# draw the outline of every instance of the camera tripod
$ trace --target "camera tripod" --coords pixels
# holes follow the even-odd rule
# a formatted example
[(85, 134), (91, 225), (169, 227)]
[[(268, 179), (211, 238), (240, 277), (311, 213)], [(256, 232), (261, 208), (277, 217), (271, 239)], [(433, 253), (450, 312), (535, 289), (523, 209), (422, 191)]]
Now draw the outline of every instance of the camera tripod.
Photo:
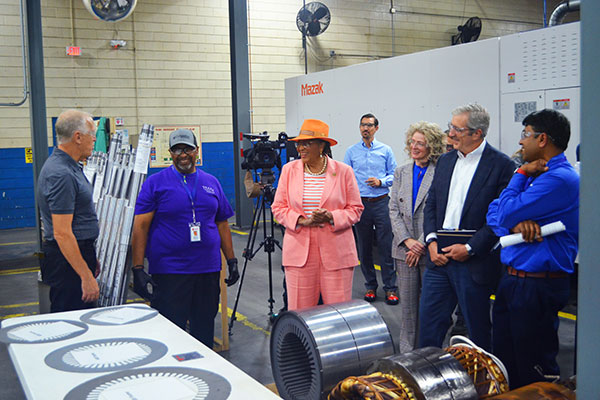
[[(277, 316), (273, 311), (273, 305), (275, 301), (273, 297), (272, 268), (272, 254), (275, 250), (275, 245), (281, 250), (280, 242), (274, 238), (274, 220), (270, 205), (274, 198), (275, 191), (271, 184), (266, 184), (263, 188), (261, 194), (258, 198), (253, 214), (252, 223), (247, 243), (242, 255), (245, 259), (233, 309), (232, 316), (229, 322), (228, 331), (231, 336), (233, 324), (236, 319), (237, 310), (248, 262), (256, 255), (262, 247), (267, 254), (268, 260), (269, 294), (268, 302), (269, 304), (269, 318), (272, 323)], [(261, 216), (263, 216), (262, 221), (264, 236), (258, 247), (254, 250), (255, 243)], [(269, 231), (267, 231), (266, 211), (268, 207), (270, 215), (270, 223)]]

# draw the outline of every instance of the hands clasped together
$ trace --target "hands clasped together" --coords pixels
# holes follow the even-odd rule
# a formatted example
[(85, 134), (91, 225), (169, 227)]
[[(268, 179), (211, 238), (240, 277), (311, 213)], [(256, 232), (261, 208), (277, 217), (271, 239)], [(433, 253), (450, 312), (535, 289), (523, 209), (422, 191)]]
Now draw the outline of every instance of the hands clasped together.
[(464, 244), (455, 244), (442, 248), (443, 254), (438, 253), (438, 247), (437, 242), (434, 241), (429, 244), (428, 248), (431, 260), (437, 266), (442, 266), (448, 263), (449, 260), (452, 259), (456, 261), (463, 262), (470, 258), (467, 248)]
[(312, 216), (308, 218), (301, 216), (299, 218), (297, 224), (301, 226), (316, 226), (323, 227), (324, 225), (333, 221), (333, 216), (331, 212), (322, 208), (320, 208), (313, 211)]
[(410, 249), (406, 253), (406, 264), (410, 267), (414, 267), (418, 264), (420, 257), (425, 254), (425, 245), (417, 240), (409, 238), (404, 241), (404, 244)]

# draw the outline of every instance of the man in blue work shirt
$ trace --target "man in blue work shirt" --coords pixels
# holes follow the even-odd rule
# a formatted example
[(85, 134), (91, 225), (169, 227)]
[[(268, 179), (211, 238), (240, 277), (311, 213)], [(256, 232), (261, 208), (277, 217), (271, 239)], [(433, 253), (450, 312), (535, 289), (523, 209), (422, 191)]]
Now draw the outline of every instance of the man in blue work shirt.
[[(528, 115), (523, 121), (525, 128), (522, 132), (520, 143), (525, 163), (517, 170), (509, 184), (497, 200), (491, 203), (487, 216), (488, 224), (498, 236), (520, 232), (526, 242), (502, 249), (500, 258), (507, 269), (499, 284), (493, 309), (493, 353), (499, 357), (508, 369), (511, 390), (537, 381), (553, 379), (559, 376), (559, 367), (556, 361), (559, 345), (557, 332), (559, 323), (557, 314), (567, 303), (569, 296), (569, 274), (573, 273), (574, 263), (578, 248), (579, 177), (564, 155), (570, 136), (570, 125), (568, 119), (557, 111), (545, 109)], [(540, 226), (560, 220), (566, 227), (565, 231), (541, 238)]]
[(386, 295), (386, 303), (392, 305), (398, 304), (396, 274), (391, 254), (392, 232), (388, 206), (389, 200), (389, 189), (392, 185), (396, 163), (391, 147), (375, 140), (374, 136), (378, 129), (378, 119), (371, 113), (362, 116), (360, 120), (360, 129), (362, 141), (350, 147), (346, 152), (344, 162), (353, 168), (358, 184), (364, 208), (360, 221), (355, 225), (358, 238), (359, 256), (361, 264), (361, 269), (365, 278), (366, 293), (364, 297), (366, 301), (372, 302), (376, 300), (376, 290), (378, 285), (373, 262), (372, 248), (373, 244), (373, 226), (377, 237), (377, 245), (381, 261), (381, 273)]

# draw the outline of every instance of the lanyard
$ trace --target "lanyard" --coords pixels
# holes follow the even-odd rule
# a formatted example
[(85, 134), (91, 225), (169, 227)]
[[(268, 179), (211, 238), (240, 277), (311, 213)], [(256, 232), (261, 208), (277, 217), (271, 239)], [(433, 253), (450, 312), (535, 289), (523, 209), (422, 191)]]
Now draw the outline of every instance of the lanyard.
[(178, 171), (171, 165), (171, 169), (176, 176), (181, 178), (181, 182), (190, 200), (191, 204), (193, 220), (193, 223), (196, 223), (194, 200), (196, 196), (199, 179), (196, 171), (196, 185), (192, 188), (193, 190), (191, 192), (186, 179), (186, 175), (182, 174)]

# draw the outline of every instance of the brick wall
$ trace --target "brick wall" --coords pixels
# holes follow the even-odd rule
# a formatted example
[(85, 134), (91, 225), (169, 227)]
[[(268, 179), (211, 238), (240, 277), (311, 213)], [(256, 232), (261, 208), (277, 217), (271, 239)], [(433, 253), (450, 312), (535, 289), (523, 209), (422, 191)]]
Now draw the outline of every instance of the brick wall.
[[(158, 125), (201, 125), (206, 169), (223, 175), (233, 194), (233, 170), (225, 171), (233, 165), (231, 144), (232, 136), (229, 56), (228, 3), (222, 0), (140, 0), (132, 16), (118, 23), (96, 22), (79, 0), (72, 1), (72, 11), (69, 0), (42, 0), (42, 18), (49, 145), (51, 142), (51, 119), (67, 108), (81, 108), (95, 115), (122, 117), (134, 143), (143, 122)], [(331, 11), (331, 24), (325, 33), (308, 41), (309, 72), (339, 67), (386, 57), (447, 46), (458, 25), (474, 14), (483, 19), (482, 39), (542, 27), (542, 2), (535, 0), (415, 0), (395, 1), (394, 30), (392, 35), (389, 0), (321, 0)], [(294, 19), (303, 2), (280, 0), (248, 0), (250, 69), (253, 132), (268, 131), (273, 134), (285, 129), (284, 79), (305, 73), (301, 36)], [(19, 107), (0, 107), (0, 180), (15, 198), (2, 204), (0, 219), (32, 207), (24, 192), (32, 191), (30, 166), (13, 166), (10, 157), (20, 158), (24, 147), (31, 146), (28, 102)], [(0, 102), (14, 102), (22, 97), (22, 76), (20, 39), (19, 0), (0, 0)], [(83, 55), (73, 58), (65, 55), (65, 46), (81, 46)], [(111, 39), (127, 40), (126, 47), (115, 51), (108, 45)], [(561, 0), (548, 1), (549, 14)], [(368, 91), (368, 81), (357, 83), (357, 88)], [(577, 12), (566, 19), (578, 19)], [(13, 177), (15, 173), (24, 174), (18, 179)]]
[[(231, 106), (229, 60), (228, 3), (221, 0), (141, 0), (131, 17), (118, 23), (96, 22), (79, 1), (73, 1), (73, 20), (68, 0), (42, 0), (47, 112), (49, 120), (66, 108), (80, 107), (96, 115), (124, 117), (126, 129), (135, 135), (143, 123), (158, 125), (177, 124), (201, 125), (205, 142), (231, 141)], [(332, 17), (328, 31), (315, 38), (309, 38), (309, 72), (368, 61), (375, 58), (410, 53), (449, 45), (451, 36), (468, 17), (477, 15), (483, 19), (482, 39), (542, 27), (542, 3), (535, 0), (409, 0), (395, 3), (397, 12), (394, 16), (394, 50), (392, 44), (390, 2), (386, 0), (322, 0), (330, 9)], [(305, 73), (301, 35), (294, 22), (302, 1), (248, 0), (253, 122), (254, 131), (280, 132), (285, 127), (283, 79)], [(18, 0), (0, 0), (0, 69), (3, 75), (0, 81), (0, 101), (7, 102), (22, 98)], [(30, 146), (28, 102), (18, 108), (0, 107), (0, 149)], [(76, 58), (65, 56), (65, 45), (82, 46), (82, 55)], [(116, 38), (126, 40), (128, 46), (119, 50), (110, 49), (109, 41)], [(560, 0), (547, 2), (550, 12)], [(332, 49), (339, 55), (330, 58)]]
[[(9, 149), (0, 149), (0, 229), (31, 227), (35, 226), (34, 194), (32, 165), (25, 162), (25, 148), (11, 148)], [(217, 177), (221, 184), (228, 200), (233, 208), (235, 208), (235, 190), (233, 168), (233, 146), (231, 142), (214, 142), (203, 144), (204, 165), (200, 169)], [(162, 170), (158, 168), (152, 168), (148, 170), (149, 175)]]

